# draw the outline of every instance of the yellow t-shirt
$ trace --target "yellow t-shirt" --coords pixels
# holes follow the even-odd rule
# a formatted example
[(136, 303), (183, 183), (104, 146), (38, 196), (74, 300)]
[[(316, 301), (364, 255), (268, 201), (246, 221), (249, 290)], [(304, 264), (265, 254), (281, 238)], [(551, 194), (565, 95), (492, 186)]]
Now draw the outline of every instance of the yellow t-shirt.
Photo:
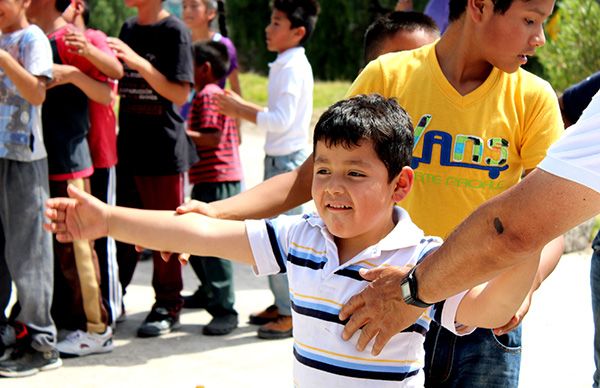
[(563, 125), (556, 95), (546, 81), (522, 69), (510, 74), (494, 68), (485, 82), (469, 94), (461, 97), (444, 76), (437, 60), (434, 43), (416, 50), (385, 55), (370, 63), (353, 83), (347, 95), (378, 93), (387, 97), (395, 97), (410, 115), (415, 129), (415, 139), (412, 166), (415, 170), (415, 181), (411, 193), (399, 204), (407, 210), (414, 222), (428, 234), (444, 237), (479, 205), (517, 183), (524, 170), (533, 169), (544, 157), (547, 149), (561, 134)]

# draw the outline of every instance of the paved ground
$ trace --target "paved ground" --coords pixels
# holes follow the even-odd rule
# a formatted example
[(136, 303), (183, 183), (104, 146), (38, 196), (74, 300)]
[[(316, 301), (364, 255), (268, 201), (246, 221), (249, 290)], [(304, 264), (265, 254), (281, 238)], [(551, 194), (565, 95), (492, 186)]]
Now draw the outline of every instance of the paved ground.
[[(107, 354), (64, 360), (63, 368), (22, 379), (0, 379), (0, 387), (142, 387), (291, 387), (292, 340), (266, 341), (255, 337), (255, 328), (244, 322), (249, 313), (273, 302), (264, 279), (255, 278), (248, 267), (237, 266), (235, 271), (237, 306), (242, 322), (240, 328), (230, 335), (223, 337), (208, 337), (201, 334), (202, 326), (209, 322), (210, 316), (204, 311), (185, 310), (181, 317), (182, 329), (158, 339), (141, 339), (135, 337), (135, 332), (153, 302), (153, 292), (150, 286), (151, 262), (141, 262), (125, 299), (129, 319), (118, 326), (114, 352)], [(590, 305), (589, 284), (589, 250), (564, 256), (555, 272), (536, 294), (531, 310), (524, 323), (524, 344), (521, 379), (521, 386), (526, 388), (549, 387), (590, 387), (593, 368), (592, 345), (593, 330)], [(262, 174), (262, 137), (250, 129), (244, 138), (242, 156), (249, 187), (259, 181)], [(198, 283), (190, 268), (184, 268), (185, 291), (192, 292)]]

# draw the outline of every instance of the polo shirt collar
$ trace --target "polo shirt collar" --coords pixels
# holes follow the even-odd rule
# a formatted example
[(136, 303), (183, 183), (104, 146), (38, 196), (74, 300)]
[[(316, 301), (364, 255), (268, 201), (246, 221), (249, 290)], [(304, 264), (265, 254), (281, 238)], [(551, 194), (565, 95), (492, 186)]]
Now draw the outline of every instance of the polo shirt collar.
[[(376, 246), (380, 251), (390, 251), (415, 246), (424, 238), (424, 232), (413, 223), (408, 213), (403, 209), (394, 205), (393, 211), (393, 215), (395, 226), (390, 233), (381, 240)], [(303, 215), (309, 225), (320, 228), (325, 235), (331, 235), (323, 221), (316, 213)]]
[(294, 56), (299, 55), (303, 55), (305, 51), (304, 47), (298, 46), (286, 50), (282, 53), (278, 54), (274, 62), (269, 63), (269, 67), (278, 66), (276, 67), (283, 66), (289, 62)]

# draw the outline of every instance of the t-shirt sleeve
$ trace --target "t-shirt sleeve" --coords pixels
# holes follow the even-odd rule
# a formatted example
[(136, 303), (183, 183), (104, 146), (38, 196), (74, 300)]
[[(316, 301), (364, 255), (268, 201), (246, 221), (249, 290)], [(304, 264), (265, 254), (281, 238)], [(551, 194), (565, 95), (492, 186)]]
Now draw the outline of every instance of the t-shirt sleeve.
[(193, 131), (209, 133), (224, 128), (225, 117), (217, 111), (218, 109), (210, 93), (198, 93), (194, 98), (189, 123), (189, 128)]
[(170, 46), (165, 53), (166, 57), (165, 65), (164, 69), (158, 69), (169, 80), (194, 84), (193, 71), (193, 58), (191, 36), (185, 27), (178, 26), (178, 39), (176, 43), (172, 42)]
[(50, 79), (52, 78), (52, 69), (53, 61), (51, 47), (47, 38), (40, 29), (36, 30), (32, 30), (28, 35), (25, 41), (23, 58), (23, 66), (28, 72), (35, 76), (41, 76)]
[(289, 249), (289, 241), (291, 229), (298, 221), (298, 217), (288, 216), (283, 215), (274, 219), (264, 220), (246, 220), (246, 229), (256, 264), (253, 268), (254, 273), (260, 276), (287, 272), (287, 253)]
[(600, 193), (600, 150), (600, 92), (598, 92), (575, 124), (568, 128), (562, 138), (549, 149), (547, 157), (538, 166), (545, 171), (588, 187)]
[(575, 123), (579, 118), (584, 110), (589, 104), (592, 98), (600, 89), (600, 71), (599, 71), (577, 84), (572, 86), (565, 90), (562, 97), (563, 101), (563, 110), (565, 115), (571, 123)]
[[(521, 144), (520, 152), (524, 169), (529, 170), (534, 168), (543, 160), (550, 145), (560, 138), (564, 129), (557, 96), (550, 85), (544, 81), (542, 87), (534, 88), (539, 91), (534, 95), (529, 97), (531, 99), (524, 102), (526, 111), (531, 113), (527, 115), (524, 125), (525, 130)], [(541, 82), (538, 79), (533, 82)]]
[(467, 291), (464, 291), (443, 301), (435, 304), (431, 307), (429, 313), (432, 318), (442, 326), (456, 335), (461, 336), (472, 333), (477, 328), (475, 327), (465, 326), (456, 321), (456, 316), (458, 308)]

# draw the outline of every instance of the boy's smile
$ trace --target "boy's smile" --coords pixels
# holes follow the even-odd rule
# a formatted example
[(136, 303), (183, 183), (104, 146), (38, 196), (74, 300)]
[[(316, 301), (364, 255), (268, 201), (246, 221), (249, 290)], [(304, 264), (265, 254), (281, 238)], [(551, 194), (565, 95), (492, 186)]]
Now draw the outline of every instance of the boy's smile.
[(412, 178), (412, 169), (406, 168), (389, 183), (387, 168), (377, 155), (370, 141), (363, 140), (359, 146), (348, 149), (340, 145), (327, 147), (324, 142), (318, 141), (315, 150), (314, 171), (312, 189), (312, 196), (319, 214), (327, 226), (330, 233), (335, 236), (341, 260), (348, 260), (364, 249), (382, 239), (393, 229), (392, 210), (394, 203), (404, 196), (399, 193), (406, 182), (406, 175), (409, 170)]

